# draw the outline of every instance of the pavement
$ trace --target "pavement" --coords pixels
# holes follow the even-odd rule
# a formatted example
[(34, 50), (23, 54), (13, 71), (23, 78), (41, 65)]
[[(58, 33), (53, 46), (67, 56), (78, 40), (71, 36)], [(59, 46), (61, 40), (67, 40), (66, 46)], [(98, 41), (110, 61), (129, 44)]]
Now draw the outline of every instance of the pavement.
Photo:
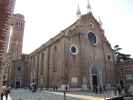
[[(27, 89), (19, 89), (15, 90), (11, 90), (11, 92), (8, 97), (8, 100), (64, 100), (64, 93), (60, 92), (43, 91), (39, 91), (35, 92), (34, 93), (30, 91)], [(97, 94), (85, 92), (69, 92), (67, 93), (66, 94), (66, 100), (105, 100), (105, 98), (109, 95), (101, 94)], [(2, 100), (5, 100), (5, 96), (4, 99)]]
[[(103, 96), (87, 96), (87, 95), (80, 95), (80, 94), (76, 94), (76, 93), (66, 93), (66, 95), (67, 97), (73, 97), (73, 98), (77, 98), (77, 100), (79, 99), (79, 100), (105, 100), (105, 98)], [(50, 92), (50, 93), (52, 93), (57, 95), (64, 95), (64, 93), (61, 93), (61, 92)], [(49, 92), (48, 92), (49, 93)], [(68, 100), (69, 100), (69, 99)]]

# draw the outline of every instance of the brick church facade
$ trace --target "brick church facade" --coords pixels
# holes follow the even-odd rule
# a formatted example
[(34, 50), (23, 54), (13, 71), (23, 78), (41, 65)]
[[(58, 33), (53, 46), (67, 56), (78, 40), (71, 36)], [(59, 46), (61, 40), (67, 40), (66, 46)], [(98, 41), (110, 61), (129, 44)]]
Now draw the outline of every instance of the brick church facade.
[[(1, 78), (2, 77), (9, 82), (7, 83), (13, 88), (24, 88), (29, 87), (33, 80), (34, 80), (38, 88), (52, 88), (56, 87), (59, 89), (63, 89), (66, 85), (71, 88), (78, 88), (87, 90), (89, 89), (93, 90), (95, 87), (99, 87), (103, 88), (107, 86), (113, 86), (117, 84), (122, 80), (126, 83), (132, 85), (133, 83), (133, 60), (128, 61), (124, 62), (117, 62), (112, 48), (108, 40), (107, 40), (101, 25), (101, 23), (96, 20), (91, 11), (86, 14), (80, 15), (76, 22), (75, 22), (67, 28), (62, 31), (54, 37), (31, 53), (29, 54), (22, 54), (23, 37), (24, 33), (25, 19), (23, 15), (19, 14), (12, 14), (9, 26), (4, 30), (0, 29), (0, 33), (9, 31), (8, 27), (12, 27), (12, 32), (10, 36), (9, 49), (8, 53), (4, 57), (5, 61), (2, 65), (3, 69)], [(1, 40), (0, 43), (1, 48), (0, 49), (0, 53), (3, 52), (3, 48), (2, 44), (3, 40)], [(6, 25), (1, 23), (0, 26)], [(0, 63), (2, 60), (0, 57)], [(3, 38), (6, 40), (7, 37)], [(3, 82), (0, 82), (0, 86), (1, 84)], [(1, 15), (0, 20), (1, 22)], [(80, 12), (77, 13), (80, 14)]]
[(132, 86), (132, 60), (127, 62), (117, 62), (112, 48), (110, 44), (105, 35), (100, 23), (94, 17), (91, 11), (86, 14), (79, 16), (76, 22), (75, 22), (67, 28), (45, 43), (30, 54), (22, 54), (23, 36), (25, 23), (24, 16), (20, 14), (14, 14), (12, 18), (11, 24), (12, 28), (12, 33), (10, 39), (9, 51), (8, 51), (6, 59), (6, 63), (4, 65), (4, 76), (7, 81), (12, 88), (25, 88), (29, 87), (33, 80), (34, 80), (38, 88), (52, 88), (57, 87), (58, 89), (62, 89), (66, 86), (73, 88), (78, 88), (86, 90), (92, 90), (96, 87), (101, 87), (103, 88), (107, 86), (114, 86), (121, 81), (126, 85)]
[(93, 89), (95, 86), (99, 87), (99, 86), (103, 87), (108, 84), (112, 85), (115, 84), (114, 73), (114, 60), (113, 51), (109, 43), (104, 34), (104, 30), (102, 29), (100, 24), (94, 17), (92, 13), (92, 12), (87, 13), (87, 14), (80, 16), (80, 18), (73, 24), (54, 37), (37, 49), (30, 54), (29, 53), (29, 58), (28, 65), (30, 81), (35, 80), (35, 83), (36, 81), (38, 87), (49, 88), (57, 87), (60, 88), (66, 85), (72, 88), (89, 88)]

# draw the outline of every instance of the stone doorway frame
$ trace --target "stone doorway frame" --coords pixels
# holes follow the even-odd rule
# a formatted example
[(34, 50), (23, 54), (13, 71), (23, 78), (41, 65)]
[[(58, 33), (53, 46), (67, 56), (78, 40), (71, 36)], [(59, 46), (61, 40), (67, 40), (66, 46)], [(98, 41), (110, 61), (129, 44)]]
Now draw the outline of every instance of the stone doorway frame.
[(15, 88), (21, 88), (21, 80), (16, 80), (15, 83)]

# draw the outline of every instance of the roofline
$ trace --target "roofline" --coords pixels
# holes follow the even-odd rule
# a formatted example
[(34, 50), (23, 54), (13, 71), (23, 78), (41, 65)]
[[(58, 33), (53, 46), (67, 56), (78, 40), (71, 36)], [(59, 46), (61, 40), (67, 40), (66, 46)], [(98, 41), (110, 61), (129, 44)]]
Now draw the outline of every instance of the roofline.
[(35, 53), (39, 52), (43, 49), (45, 49), (50, 46), (50, 45), (54, 43), (60, 39), (65, 36), (65, 31), (66, 31), (75, 25), (76, 25), (79, 20), (79, 19), (74, 22), (74, 23), (63, 30), (58, 34), (50, 39), (39, 47), (40, 48), (35, 49), (34, 51), (30, 53), (30, 55), (34, 55)]
[(65, 32), (77, 24), (80, 20), (80, 18), (81, 20), (83, 16), (90, 14), (98, 25), (100, 25), (96, 19), (93, 15), (92, 12), (90, 12), (88, 13), (83, 15), (74, 22), (74, 23), (63, 30), (58, 34), (53, 37), (46, 42), (40, 46), (38, 46), (40, 47), (34, 50), (34, 51), (29, 54), (30, 55), (32, 56), (33, 55), (38, 52), (39, 52), (43, 49), (46, 49), (48, 47), (52, 44), (59, 40), (61, 38), (65, 36)]

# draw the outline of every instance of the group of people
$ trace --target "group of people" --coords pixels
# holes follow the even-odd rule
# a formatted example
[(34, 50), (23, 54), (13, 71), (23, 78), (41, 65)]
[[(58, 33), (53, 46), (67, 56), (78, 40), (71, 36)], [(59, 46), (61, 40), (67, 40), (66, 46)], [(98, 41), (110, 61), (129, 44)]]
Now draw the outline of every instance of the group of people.
[(4, 81), (2, 85), (1, 98), (1, 100), (3, 100), (4, 95), (6, 99), (7, 100), (8, 100), (8, 95), (10, 92), (10, 90), (6, 81)]
[[(3, 81), (1, 95), (1, 100), (3, 100), (4, 95), (6, 99), (7, 100), (8, 100), (8, 94), (10, 93), (10, 89), (8, 85), (7, 81)], [(30, 88), (32, 92), (36, 92), (37, 88), (35, 81), (32, 81), (31, 86), (30, 84)]]
[(94, 93), (101, 93), (99, 94), (103, 93), (104, 90), (105, 92), (104, 86), (103, 89), (100, 85), (99, 87), (96, 85), (94, 85), (93, 90)]
[(100, 93), (106, 93), (112, 91), (114, 91), (112, 92), (116, 95), (121, 94), (128, 94), (129, 93), (128, 89), (129, 88), (125, 86), (125, 87), (121, 85), (118, 84), (112, 87), (110, 86), (102, 86), (104, 87), (94, 85), (93, 90), (93, 92), (97, 94), (98, 93), (102, 94)]

